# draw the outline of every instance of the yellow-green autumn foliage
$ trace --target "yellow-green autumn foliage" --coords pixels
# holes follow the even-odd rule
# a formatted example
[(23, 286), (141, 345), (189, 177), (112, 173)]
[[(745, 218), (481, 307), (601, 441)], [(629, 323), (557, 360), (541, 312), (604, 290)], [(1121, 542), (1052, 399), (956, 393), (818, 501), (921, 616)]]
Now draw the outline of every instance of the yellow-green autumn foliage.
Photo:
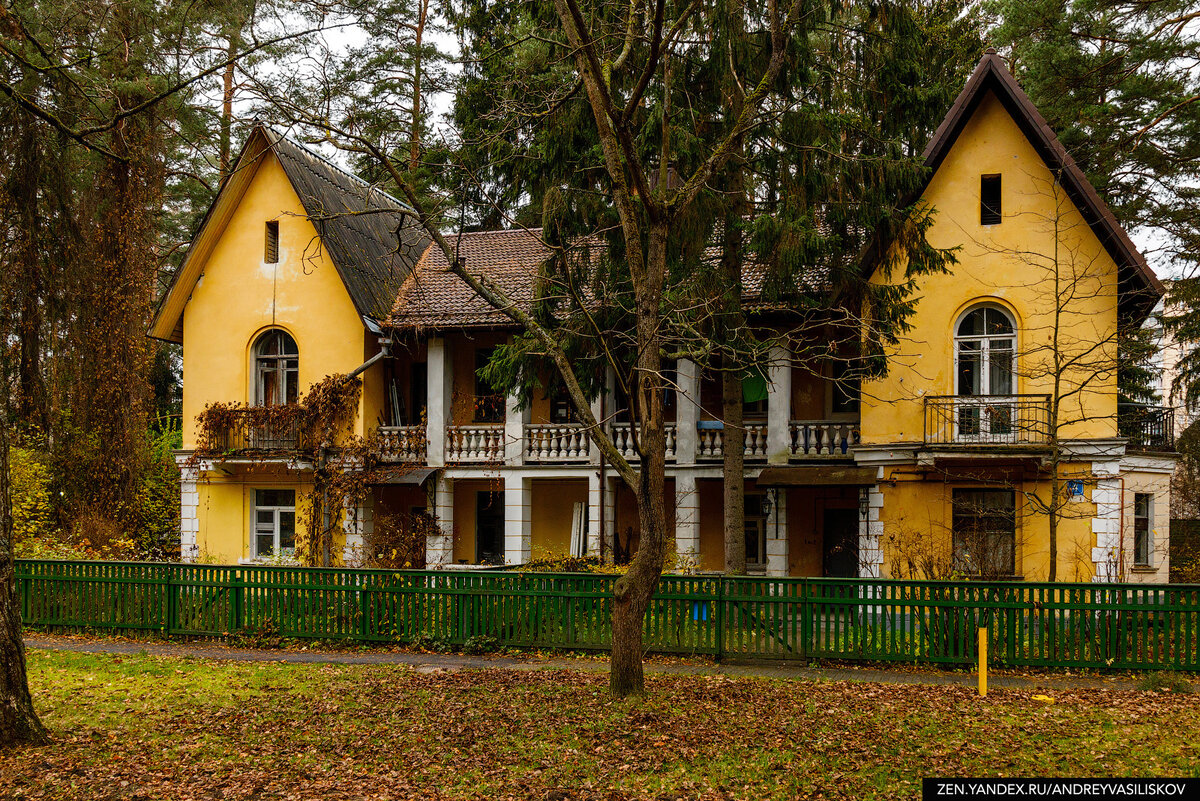
[(9, 478), (12, 496), (14, 538), (17, 543), (52, 533), (52, 515), (49, 486), (52, 478), (50, 469), (39, 457), (37, 452), (19, 448), (11, 448), (9, 456)]

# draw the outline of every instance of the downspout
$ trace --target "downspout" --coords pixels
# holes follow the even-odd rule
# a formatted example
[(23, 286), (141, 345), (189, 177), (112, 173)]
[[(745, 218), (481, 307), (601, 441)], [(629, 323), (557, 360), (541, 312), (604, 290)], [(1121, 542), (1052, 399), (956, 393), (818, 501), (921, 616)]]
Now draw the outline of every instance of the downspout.
[[(349, 382), (363, 373), (380, 360), (391, 357), (392, 338), (380, 335), (379, 339), (380, 351), (353, 370), (344, 378), (343, 383)], [(329, 506), (328, 490), (324, 489), (322, 495), (323, 530), (327, 536), (323, 538), (324, 542), (322, 556), (322, 563), (325, 568), (331, 566), (331, 543), (332, 539), (331, 524), (331, 513)], [(319, 451), (318, 462), (318, 471), (324, 469), (326, 462), (326, 446), (322, 444)]]
[[(606, 458), (603, 450), (598, 448), (600, 452), (599, 478), (600, 488), (600, 500), (598, 520), (599, 524), (599, 559), (601, 564), (605, 564), (605, 558), (606, 498), (607, 493), (606, 478)], [(600, 416), (598, 423), (602, 426), (606, 416), (607, 384), (601, 393)]]

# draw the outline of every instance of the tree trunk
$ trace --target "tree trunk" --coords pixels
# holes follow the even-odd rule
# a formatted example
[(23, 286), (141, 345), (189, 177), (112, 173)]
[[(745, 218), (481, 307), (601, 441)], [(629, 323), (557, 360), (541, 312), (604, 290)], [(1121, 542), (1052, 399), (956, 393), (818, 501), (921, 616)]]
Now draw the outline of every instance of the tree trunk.
[(16, 587), (8, 459), (9, 453), (7, 415), (0, 419), (0, 747), (25, 744), (40, 745), (48, 741), (48, 736), (34, 710), (27, 682), (25, 650), (21, 634), (20, 604)]
[(228, 34), (228, 44), (227, 57), (229, 61), (223, 72), (223, 95), (222, 114), (220, 122), (219, 143), (220, 150), (219, 159), (221, 181), (227, 178), (232, 169), (231, 154), (233, 104), (235, 92), (235, 61), (240, 51), (240, 32), (242, 23), (240, 22), (231, 25)]
[(724, 456), (723, 464), (725, 572), (731, 575), (745, 575), (747, 568), (744, 504), (744, 449), (745, 438), (742, 377), (740, 372), (728, 368), (722, 375), (722, 416), (724, 420), (723, 442)]

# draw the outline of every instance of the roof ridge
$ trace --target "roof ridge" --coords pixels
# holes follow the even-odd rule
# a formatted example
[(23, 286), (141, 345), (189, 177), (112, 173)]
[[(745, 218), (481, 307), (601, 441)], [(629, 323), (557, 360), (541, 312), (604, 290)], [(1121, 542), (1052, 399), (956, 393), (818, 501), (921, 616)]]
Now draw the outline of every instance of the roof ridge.
[[(345, 169), (268, 123), (260, 122), (258, 124), (282, 140), (302, 151), (306, 154), (372, 192), (376, 192), (397, 205), (411, 211), (412, 207), (379, 187), (367, 181), (357, 174)], [(322, 175), (323, 179), (332, 184), (329, 180)]]

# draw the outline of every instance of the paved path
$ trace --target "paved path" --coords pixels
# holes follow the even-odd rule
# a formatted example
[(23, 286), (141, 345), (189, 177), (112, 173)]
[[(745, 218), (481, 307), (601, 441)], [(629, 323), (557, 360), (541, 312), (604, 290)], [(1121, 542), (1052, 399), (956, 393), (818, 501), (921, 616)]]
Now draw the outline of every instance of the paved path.
[[(236, 661), (360, 665), (407, 665), (420, 672), (455, 671), (467, 669), (503, 669), (525, 671), (564, 669), (602, 672), (607, 670), (607, 662), (592, 659), (482, 656), (419, 653), (398, 651), (358, 653), (245, 649), (198, 642), (179, 644), (53, 636), (39, 633), (26, 635), (25, 641), (28, 648), (89, 653), (140, 654)], [(731, 664), (672, 662), (650, 659), (645, 666), (648, 673), (868, 682), (883, 683), (976, 686), (975, 674), (925, 670), (920, 671), (843, 667), (807, 667), (794, 665)], [(999, 689), (1036, 690), (1098, 689), (1133, 690), (1139, 680), (1125, 676), (1025, 675), (1019, 676), (991, 673), (988, 687)]]

